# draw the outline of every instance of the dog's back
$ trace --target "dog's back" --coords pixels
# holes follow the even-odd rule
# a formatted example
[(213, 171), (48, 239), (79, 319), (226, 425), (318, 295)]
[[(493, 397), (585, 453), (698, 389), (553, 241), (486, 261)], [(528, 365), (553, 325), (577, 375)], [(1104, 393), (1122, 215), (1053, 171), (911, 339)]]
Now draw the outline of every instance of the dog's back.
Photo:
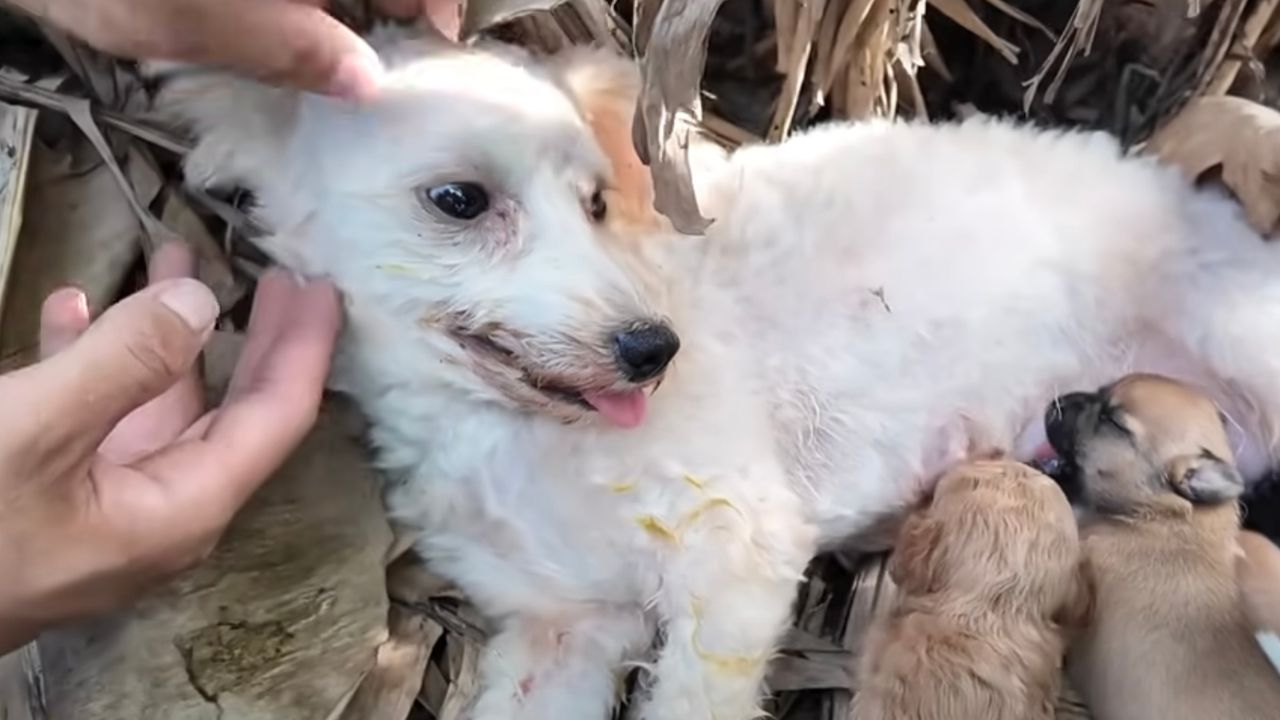
[(1020, 464), (998, 461), (969, 463), (944, 475), (929, 507), (913, 515), (903, 524), (889, 569), (901, 593), (891, 614), (872, 627), (862, 659), (853, 717), (864, 720), (1036, 720), (1052, 718), (1065, 646), (1064, 632), (1087, 612), (1089, 587), (1080, 571), (1078, 539), (1074, 519), (1063, 494), (1048, 478)]
[(861, 675), (863, 682), (853, 700), (853, 720), (1048, 720), (1053, 718), (1060, 658), (1064, 648), (1059, 636), (1031, 623), (1009, 626), (993, 622), (980, 631), (954, 622), (941, 613), (915, 612), (894, 618), (886, 627), (877, 629), (869, 639)]
[(1237, 515), (1234, 505), (1201, 510), (1184, 522), (1140, 520), (1099, 525), (1087, 530), (1082, 538), (1097, 588), (1094, 624), (1072, 647), (1070, 666), (1074, 683), (1090, 689), (1088, 702), (1097, 717), (1142, 720), (1212, 719), (1217, 720), (1259, 720), (1280, 716), (1280, 677), (1263, 654), (1240, 604), (1235, 576)]

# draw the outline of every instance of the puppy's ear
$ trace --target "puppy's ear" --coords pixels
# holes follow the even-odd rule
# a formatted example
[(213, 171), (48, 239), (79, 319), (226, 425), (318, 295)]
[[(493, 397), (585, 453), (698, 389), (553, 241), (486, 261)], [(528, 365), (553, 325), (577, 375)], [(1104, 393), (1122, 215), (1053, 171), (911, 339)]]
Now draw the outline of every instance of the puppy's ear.
[(564, 88), (575, 103), (609, 161), (613, 171), (613, 192), (609, 193), (610, 213), (628, 224), (652, 225), (658, 218), (653, 208), (653, 189), (649, 170), (641, 161), (633, 145), (632, 124), (640, 89), (640, 74), (636, 63), (613, 52), (603, 49), (576, 47), (561, 52), (550, 58), (549, 63)]
[(266, 85), (211, 69), (170, 62), (153, 62), (143, 65), (143, 73), (161, 84), (151, 112), (159, 120), (189, 130), (195, 144), (183, 165), (187, 183), (196, 187), (239, 185), (260, 192), (266, 183), (283, 179), (280, 158), (296, 120), (299, 98), (297, 91)]
[(1185, 455), (1174, 458), (1166, 467), (1166, 473), (1171, 487), (1176, 493), (1194, 504), (1212, 505), (1235, 500), (1244, 493), (1244, 481), (1235, 467), (1206, 450), (1198, 455)]
[(894, 582), (906, 593), (919, 595), (931, 592), (940, 584), (935, 565), (937, 545), (940, 533), (940, 524), (928, 515), (927, 511), (917, 511), (908, 517), (902, 526), (889, 561), (889, 573)]
[(1054, 621), (1060, 626), (1072, 632), (1079, 632), (1092, 623), (1096, 605), (1096, 583), (1091, 566), (1086, 559), (1081, 558), (1073, 577), (1066, 601), (1054, 617)]

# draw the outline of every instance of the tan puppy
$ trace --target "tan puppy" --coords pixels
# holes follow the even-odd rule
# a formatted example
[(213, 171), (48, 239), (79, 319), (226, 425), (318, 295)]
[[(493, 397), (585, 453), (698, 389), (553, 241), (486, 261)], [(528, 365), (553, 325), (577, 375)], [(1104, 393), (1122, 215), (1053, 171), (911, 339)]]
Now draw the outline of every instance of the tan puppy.
[(1082, 542), (1096, 587), (1094, 622), (1073, 647), (1068, 664), (1071, 678), (1098, 720), (1260, 720), (1280, 716), (1280, 677), (1267, 661), (1242, 610), (1236, 577), (1240, 517), (1236, 500), (1243, 489), (1221, 417), (1212, 402), (1189, 387), (1163, 377), (1135, 374), (1093, 393), (1073, 393), (1059, 399), (1046, 413), (1049, 438), (1066, 463), (1070, 486), (1085, 512)]
[(872, 628), (863, 657), (852, 717), (869, 720), (1034, 720), (1052, 718), (1061, 670), (1067, 627), (1081, 624), (1089, 609), (1089, 585), (1081, 570), (1076, 520), (1064, 495), (1051, 479), (1023, 464), (1001, 461), (981, 461), (955, 468), (939, 481), (931, 505), (907, 518), (890, 562), (890, 572), (900, 591), (895, 608)]
[(1280, 671), (1280, 548), (1264, 536), (1252, 531), (1242, 531), (1239, 540), (1244, 554), (1237, 559), (1237, 574), (1246, 616), (1260, 644), (1275, 667)]

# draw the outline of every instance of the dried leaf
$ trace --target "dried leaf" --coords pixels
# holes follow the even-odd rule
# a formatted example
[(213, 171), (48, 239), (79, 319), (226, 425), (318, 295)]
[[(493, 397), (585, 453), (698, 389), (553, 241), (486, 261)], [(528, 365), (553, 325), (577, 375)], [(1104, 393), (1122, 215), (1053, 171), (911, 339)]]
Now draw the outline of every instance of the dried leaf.
[(706, 59), (706, 40), (709, 29), (722, 0), (665, 0), (658, 12), (645, 56), (641, 62), (642, 90), (633, 129), (636, 148), (642, 160), (650, 165), (655, 193), (655, 208), (670, 220), (675, 229), (685, 234), (698, 234), (705, 230), (709, 222), (699, 211), (688, 159), (690, 138), (701, 116), (701, 79)]
[(988, 44), (1010, 63), (1016, 65), (1018, 61), (1019, 48), (1015, 45), (996, 34), (976, 13), (966, 0), (928, 0), (928, 4), (962, 27), (971, 32)]
[(438, 714), (439, 720), (460, 720), (466, 716), (465, 712), (477, 694), (479, 677), (478, 667), (481, 650), (476, 644), (455, 639), (450, 641), (449, 648), (451, 677), (446, 696)]
[[(358, 424), (350, 405), (326, 403), (316, 426), (284, 465), (238, 515), (210, 559), (128, 611), (49, 632), (40, 639), (50, 717), (84, 720), (154, 717), (159, 707), (165, 720), (232, 718), (240, 720), (313, 720), (332, 716), (372, 666), (376, 650), (387, 638), (388, 605), (381, 559), (391, 540), (376, 479), (363, 448), (350, 434)], [(212, 398), (226, 387), (242, 338), (218, 333), (210, 344), (205, 363)]]
[(1280, 220), (1280, 112), (1255, 102), (1235, 97), (1203, 97), (1192, 101), (1177, 115), (1154, 134), (1143, 150), (1180, 169), (1191, 180), (1199, 179), (1209, 169), (1220, 168), (1223, 182), (1235, 195), (1243, 206), (1248, 221), (1256, 231), (1269, 235), (1274, 233)]
[[(190, 151), (191, 145), (187, 140), (170, 131), (155, 127), (131, 117), (107, 110), (95, 108), (91, 110), (93, 116), (104, 125), (119, 130), (140, 140), (183, 156)], [(0, 98), (34, 105), (70, 115), (70, 102), (77, 99), (14, 78), (0, 72)]]
[(465, 11), (462, 26), (462, 37), (468, 38), (491, 27), (537, 11), (548, 10), (567, 0), (468, 0), (465, 5)]
[(43, 674), (37, 647), (33, 642), (6, 655), (0, 657), (0, 718), (7, 720), (48, 720), (43, 701), (42, 680)]
[[(819, 23), (826, 9), (826, 0), (808, 0), (801, 4), (793, 16), (795, 34), (785, 47), (790, 48), (790, 55), (785, 58), (779, 57), (779, 66), (786, 78), (768, 134), (768, 139), (773, 142), (783, 140), (790, 132), (798, 102), (813, 51)], [(781, 4), (790, 4), (792, 0), (781, 0)], [(779, 41), (780, 54), (784, 45)]]
[(161, 222), (188, 243), (196, 252), (199, 262), (198, 278), (211, 288), (223, 309), (230, 308), (243, 297), (245, 290), (236, 280), (226, 257), (217, 241), (186, 201), (180, 187), (175, 183), (170, 186), (161, 214)]
[(0, 318), (2, 318), (8, 280), (21, 229), (31, 155), (31, 149), (37, 113), (33, 110), (0, 103)]
[[(144, 203), (139, 200), (137, 191), (126, 177), (116, 161), (110, 146), (99, 130), (90, 110), (89, 100), (67, 99), (68, 114), (97, 150), (121, 189), (122, 193), (138, 220), (145, 234), (148, 250), (153, 250), (157, 247), (168, 242), (182, 239), (166, 227), (147, 210)], [(149, 197), (145, 203), (151, 202)]]
[(378, 649), (373, 668), (361, 683), (341, 715), (342, 720), (406, 720), (423, 683), (426, 667), (433, 649), (444, 633), (444, 628), (426, 617), (396, 605), (391, 605), (388, 624), (390, 636)]
[(774, 692), (782, 692), (803, 690), (846, 689), (852, 685), (852, 657), (846, 653), (830, 655), (801, 656), (783, 655), (778, 657), (770, 664), (766, 681), (768, 688)]
[[(140, 249), (140, 229), (136, 215), (120, 189), (120, 183), (105, 162), (97, 162), (86, 171), (69, 165), (67, 154), (59, 153), (38, 141), (33, 143), (24, 224), (14, 256), (9, 294), (0, 325), (0, 372), (36, 359), (40, 307), (47, 294), (64, 285), (75, 285), (85, 292), (92, 310), (99, 311), (114, 299), (129, 268), (136, 262)], [(125, 167), (140, 195), (149, 203), (158, 189), (158, 177), (131, 153), (125, 156)], [(69, 139), (74, 149), (83, 148), (88, 142), (78, 135)]]

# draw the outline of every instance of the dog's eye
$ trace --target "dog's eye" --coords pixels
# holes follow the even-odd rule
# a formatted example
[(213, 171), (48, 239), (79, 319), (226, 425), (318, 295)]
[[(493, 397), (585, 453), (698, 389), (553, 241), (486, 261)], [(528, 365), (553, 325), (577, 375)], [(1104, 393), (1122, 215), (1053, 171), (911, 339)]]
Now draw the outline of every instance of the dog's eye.
[(423, 192), (425, 199), (446, 215), (461, 220), (472, 220), (484, 213), (489, 207), (489, 197), (484, 188), (478, 184), (466, 182), (456, 182), (428, 188)]
[(1100, 414), (1100, 419), (1104, 422), (1123, 433), (1128, 434), (1129, 432), (1128, 428), (1123, 425), (1118, 417), (1118, 411), (1111, 407), (1105, 407)]
[(597, 189), (592, 195), (589, 201), (589, 212), (592, 219), (597, 222), (602, 222), (607, 215), (607, 204), (604, 198), (602, 190)]

